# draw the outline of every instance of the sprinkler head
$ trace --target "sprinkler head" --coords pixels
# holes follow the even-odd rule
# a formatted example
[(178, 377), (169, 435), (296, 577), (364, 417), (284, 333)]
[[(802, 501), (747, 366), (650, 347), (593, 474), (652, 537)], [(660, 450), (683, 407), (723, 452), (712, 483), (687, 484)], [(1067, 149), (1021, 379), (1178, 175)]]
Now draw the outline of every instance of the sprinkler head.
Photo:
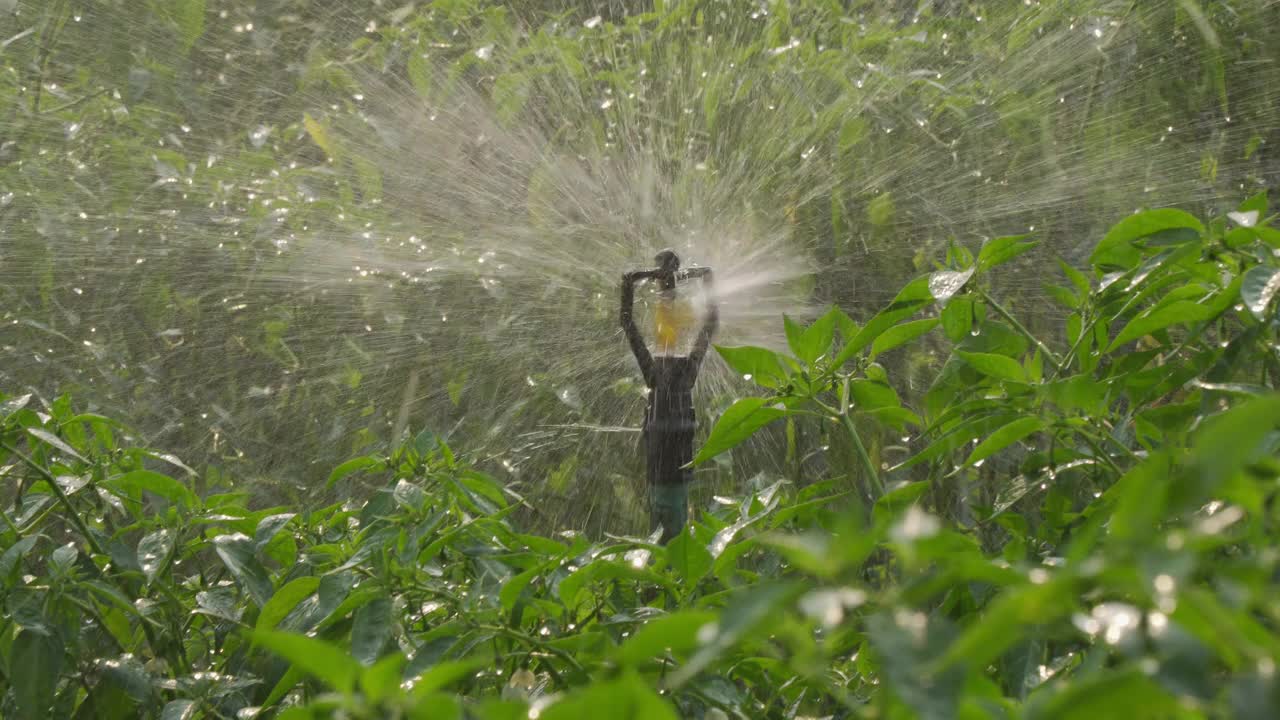
[(669, 291), (674, 290), (680, 265), (680, 259), (672, 249), (664, 249), (655, 256), (655, 261), (658, 267), (654, 273), (654, 276), (662, 290)]

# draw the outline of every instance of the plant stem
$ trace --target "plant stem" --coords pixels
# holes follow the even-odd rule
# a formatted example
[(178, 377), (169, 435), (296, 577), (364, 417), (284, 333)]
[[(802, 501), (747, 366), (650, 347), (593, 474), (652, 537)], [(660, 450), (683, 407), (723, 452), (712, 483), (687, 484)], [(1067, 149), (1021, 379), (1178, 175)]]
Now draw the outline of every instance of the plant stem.
[[(842, 400), (843, 407), (839, 409), (833, 408), (815, 398), (814, 402), (820, 406), (829, 416), (838, 418), (853, 442), (857, 454), (867, 474), (873, 495), (872, 500), (873, 502), (884, 494), (884, 487), (878, 472), (861, 439), (858, 431), (851, 418), (847, 404)], [(846, 399), (848, 394), (842, 394)], [(846, 378), (845, 383), (849, 383)]]
[(1007, 321), (1021, 334), (1037, 347), (1053, 366), (1056, 374), (1062, 372), (1062, 362), (1053, 351), (1037, 338), (1007, 310), (986, 292), (980, 288), (976, 290), (986, 303), (996, 310), (999, 315)]
[(106, 554), (91, 533), (89, 529), (57, 482), (55, 477), (45, 468), (7, 443), (0, 443), (0, 447), (17, 457), (38, 473), (47, 481), (59, 502), (65, 509), (71, 522), (83, 536), (94, 552), (99, 555)]

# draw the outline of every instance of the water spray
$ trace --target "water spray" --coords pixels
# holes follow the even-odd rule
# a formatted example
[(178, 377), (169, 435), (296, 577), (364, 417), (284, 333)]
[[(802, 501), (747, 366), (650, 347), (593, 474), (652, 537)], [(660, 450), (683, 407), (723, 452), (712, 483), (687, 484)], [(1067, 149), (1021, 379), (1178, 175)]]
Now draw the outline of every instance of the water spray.
[[(680, 533), (688, 520), (688, 487), (692, 477), (691, 465), (696, 424), (692, 394), (699, 370), (718, 325), (718, 304), (712, 289), (712, 270), (706, 267), (681, 269), (679, 257), (670, 249), (656, 255), (656, 269), (624, 273), (622, 284), (620, 321), (649, 391), (643, 430), (647, 481), (652, 527), (661, 529), (661, 541), (665, 543)], [(633, 306), (635, 284), (645, 280), (657, 282), (659, 298), (654, 325), (654, 353), (647, 346), (634, 321)], [(687, 354), (679, 354), (695, 317), (679, 297), (679, 283), (701, 278), (706, 295), (706, 313)]]

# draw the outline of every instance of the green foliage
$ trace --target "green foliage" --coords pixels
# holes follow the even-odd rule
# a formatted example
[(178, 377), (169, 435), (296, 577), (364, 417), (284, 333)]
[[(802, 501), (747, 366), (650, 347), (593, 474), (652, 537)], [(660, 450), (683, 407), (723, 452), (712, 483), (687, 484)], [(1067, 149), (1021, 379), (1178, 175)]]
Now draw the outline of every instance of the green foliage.
[[(382, 488), (365, 501), (320, 507), (250, 509), (241, 494), (200, 496), (164, 471), (185, 466), (178, 458), (133, 447), (117, 423), (30, 396), (0, 397), (0, 470), (10, 482), (0, 537), (0, 683), (3, 714), (18, 717), (384, 717), (919, 717), (1269, 717), (1277, 710), (1276, 503), (1280, 477), (1280, 395), (1274, 392), (1277, 317), (1263, 289), (1245, 278), (1274, 263), (1264, 231), (1241, 243), (1213, 222), (1173, 251), (1127, 230), (1108, 234), (1107, 264), (1083, 274), (1067, 268), (1068, 331), (1058, 349), (1032, 335), (987, 290), (1002, 263), (1030, 246), (1024, 239), (1002, 239), (911, 285), (861, 329), (835, 310), (806, 327), (786, 320), (793, 358), (757, 348), (723, 348), (735, 370), (760, 377), (765, 396), (738, 400), (713, 428), (698, 460), (729, 451), (774, 419), (814, 419), (849, 441), (827, 451), (852, 453), (855, 494), (830, 480), (799, 488), (782, 482), (713, 506), (664, 548), (642, 538), (526, 535), (511, 519), (526, 500), (480, 472), (439, 439), (421, 439), (385, 456), (361, 456), (333, 473), (367, 472)], [(967, 307), (973, 332), (959, 333), (917, 410), (904, 406), (888, 370), (876, 362), (917, 343), (951, 307)], [(914, 427), (910, 456), (895, 465), (875, 461), (883, 435)], [(1134, 323), (1187, 303), (1203, 309), (1174, 322)]]

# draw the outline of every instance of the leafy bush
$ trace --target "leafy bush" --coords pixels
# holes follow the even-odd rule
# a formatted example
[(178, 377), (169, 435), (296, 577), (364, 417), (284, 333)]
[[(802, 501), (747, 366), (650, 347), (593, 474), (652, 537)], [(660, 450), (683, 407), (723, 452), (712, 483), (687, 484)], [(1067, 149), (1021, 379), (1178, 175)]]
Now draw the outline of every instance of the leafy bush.
[[(429, 434), (387, 456), (358, 457), (333, 471), (331, 484), (360, 472), (384, 485), (368, 501), (322, 507), (249, 509), (244, 492), (196, 492), (205, 481), (174, 456), (134, 447), (119, 422), (26, 395), (0, 400), (0, 473), (10, 491), (2, 517), (0, 656), (6, 717), (466, 717), (470, 718), (687, 717), (1073, 718), (1272, 717), (1280, 706), (1275, 493), (1280, 475), (1280, 396), (1274, 393), (1279, 236), (1261, 195), (1208, 224), (1177, 210), (1154, 210), (1123, 219), (1097, 245), (1088, 274), (1062, 265), (1067, 282), (1052, 292), (1069, 311), (1061, 348), (1034, 336), (986, 288), (991, 272), (1033, 245), (1026, 237), (993, 239), (975, 255), (954, 246), (945, 267), (906, 286), (889, 306), (860, 326), (836, 308), (806, 328), (787, 321), (791, 356), (759, 348), (720, 348), (725, 359), (769, 394), (738, 401), (720, 417), (696, 461), (725, 452), (773, 420), (816, 417), (843, 440), (855, 489), (837, 476), (797, 489), (781, 482), (739, 499), (721, 498), (666, 547), (642, 538), (526, 535), (509, 518), (527, 502)], [(890, 381), (892, 351), (941, 328), (953, 347), (918, 409), (904, 407)], [(911, 457), (890, 466), (884, 441), (912, 428)]]

